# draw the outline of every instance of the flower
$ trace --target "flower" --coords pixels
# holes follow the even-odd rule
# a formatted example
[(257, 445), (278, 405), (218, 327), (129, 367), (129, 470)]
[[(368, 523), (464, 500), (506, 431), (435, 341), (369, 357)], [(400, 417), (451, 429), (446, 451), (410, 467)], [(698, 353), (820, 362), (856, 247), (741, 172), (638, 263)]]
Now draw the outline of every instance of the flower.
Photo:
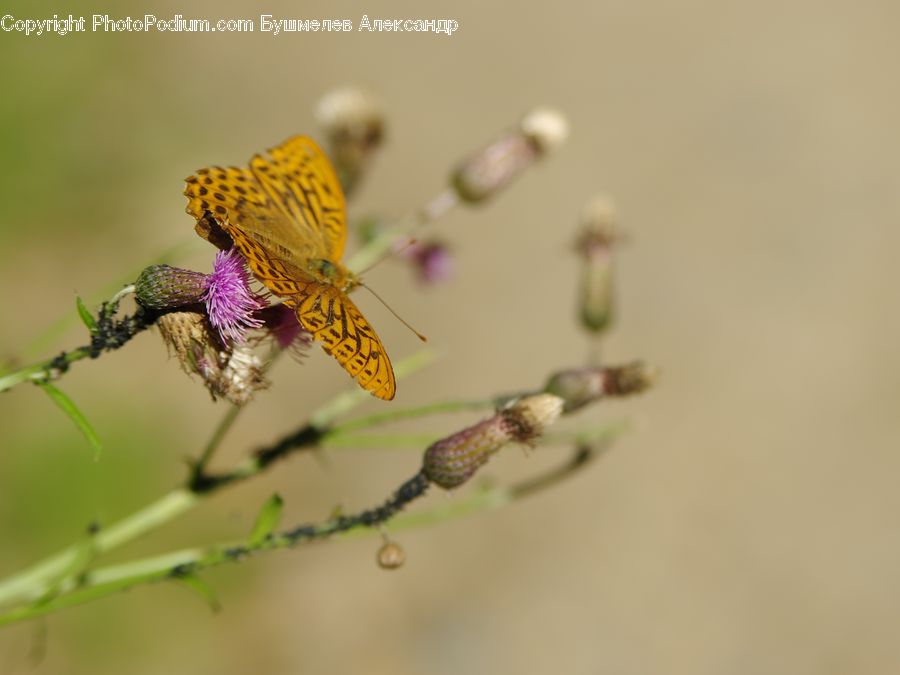
[(507, 132), (465, 160), (456, 168), (451, 177), (451, 183), (458, 197), (467, 203), (480, 203), (495, 195), (539, 159), (555, 149), (564, 142), (568, 134), (568, 122), (562, 114), (552, 109), (540, 108), (531, 112), (521, 119), (517, 127)]
[(176, 311), (165, 314), (158, 319), (157, 324), (163, 339), (170, 351), (174, 353), (183, 370), (189, 375), (199, 374), (213, 399), (222, 397), (236, 405), (243, 405), (251, 398), (254, 392), (267, 386), (259, 359), (244, 345), (226, 346), (221, 341), (205, 313), (194, 311)]
[(639, 361), (635, 361), (622, 366), (612, 367), (589, 367), (560, 371), (552, 375), (545, 386), (544, 391), (557, 396), (565, 401), (564, 410), (567, 414), (599, 399), (610, 396), (625, 396), (643, 392), (654, 384), (658, 376), (658, 370)]
[(582, 216), (581, 231), (576, 242), (576, 250), (582, 259), (581, 281), (579, 291), (579, 313), (582, 325), (589, 331), (598, 334), (607, 329), (611, 324), (614, 313), (613, 247), (619, 238), (615, 208), (610, 198), (604, 195), (599, 195), (587, 203)]
[(276, 304), (263, 309), (259, 314), (268, 332), (282, 350), (294, 350), (299, 355), (312, 344), (312, 335), (300, 325), (293, 309), (284, 304)]
[(178, 268), (167, 265), (152, 265), (142, 271), (135, 283), (135, 298), (140, 305), (148, 309), (167, 310), (187, 306), (201, 302), (204, 295), (207, 275), (202, 273)]
[(218, 332), (224, 344), (245, 342), (247, 330), (263, 326), (263, 320), (255, 314), (267, 306), (267, 302), (251, 290), (249, 273), (244, 260), (235, 248), (216, 253), (211, 275), (164, 265), (153, 265), (144, 269), (135, 283), (135, 294), (137, 302), (147, 309), (170, 310), (182, 308), (197, 309), (192, 306), (204, 303), (210, 323)]
[(516, 442), (530, 444), (542, 435), (544, 428), (555, 421), (562, 412), (564, 403), (562, 399), (552, 394), (544, 393), (525, 397), (498, 411), (494, 416), (436, 442), (425, 451), (423, 462), (423, 471), (430, 481), (445, 489), (452, 489), (465, 483), (498, 451), (509, 442)]
[(440, 241), (431, 241), (422, 243), (417, 242), (407, 246), (402, 250), (402, 254), (411, 261), (419, 279), (426, 284), (438, 284), (449, 280), (454, 275), (454, 267), (453, 258), (448, 247)]
[(249, 275), (244, 259), (233, 247), (227, 251), (219, 251), (216, 255), (212, 274), (208, 275), (205, 281), (204, 299), (211, 324), (217, 329), (224, 343), (230, 341), (241, 343), (245, 341), (247, 329), (262, 327), (263, 321), (253, 313), (267, 306), (265, 301), (251, 291), (249, 284)]
[(375, 151), (383, 141), (385, 124), (384, 113), (380, 102), (367, 92), (354, 87), (342, 87), (329, 92), (320, 99), (315, 112), (318, 121), (328, 138), (331, 158), (336, 168), (345, 196), (352, 193), (369, 164)]

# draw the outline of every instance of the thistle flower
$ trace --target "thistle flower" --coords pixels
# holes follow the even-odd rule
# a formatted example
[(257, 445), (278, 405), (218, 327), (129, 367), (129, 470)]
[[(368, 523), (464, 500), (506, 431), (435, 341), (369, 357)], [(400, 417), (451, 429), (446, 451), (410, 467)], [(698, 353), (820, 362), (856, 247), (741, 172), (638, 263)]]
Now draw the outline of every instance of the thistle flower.
[(266, 301), (251, 291), (249, 274), (242, 256), (234, 248), (217, 252), (211, 275), (164, 265), (154, 265), (144, 269), (135, 283), (135, 295), (138, 303), (149, 309), (166, 310), (185, 308), (204, 302), (211, 323), (218, 331), (223, 343), (244, 341), (248, 330), (261, 327), (263, 321), (254, 314), (267, 306)]
[(187, 306), (201, 302), (205, 293), (207, 275), (199, 272), (172, 267), (168, 265), (152, 265), (142, 271), (135, 283), (135, 298), (139, 304), (148, 309), (166, 310)]
[(649, 367), (639, 361), (617, 367), (590, 367), (561, 371), (551, 376), (546, 385), (544, 391), (559, 397), (564, 401), (564, 411), (568, 413), (606, 396), (622, 396), (639, 393), (647, 389), (657, 380), (658, 372), (655, 368)]
[(425, 452), (423, 463), (424, 473), (432, 482), (446, 489), (452, 489), (466, 482), (498, 451), (509, 442), (532, 444), (542, 434), (545, 427), (555, 421), (563, 410), (563, 400), (557, 396), (545, 393), (526, 397), (499, 411), (493, 416), (431, 445)]
[(223, 342), (232, 341), (238, 343), (244, 342), (247, 330), (260, 327), (264, 323), (253, 313), (267, 306), (266, 302), (251, 291), (249, 284), (249, 274), (243, 257), (234, 249), (217, 252), (212, 273), (205, 280), (204, 298), (211, 324), (218, 330)]
[(420, 281), (428, 285), (441, 283), (449, 280), (454, 274), (453, 258), (448, 247), (441, 242), (434, 240), (429, 242), (417, 242), (407, 246), (402, 251), (402, 255), (412, 262), (413, 266)]
[(579, 313), (582, 325), (591, 332), (599, 333), (607, 329), (611, 323), (614, 310), (612, 248), (619, 236), (614, 205), (608, 197), (600, 195), (586, 205), (582, 218), (581, 231), (576, 243), (576, 249), (583, 259), (581, 286), (579, 292)]
[(221, 397), (237, 405), (245, 404), (255, 391), (266, 386), (259, 360), (243, 344), (230, 348), (224, 344), (204, 313), (191, 311), (165, 313), (156, 321), (162, 337), (170, 351), (174, 353), (182, 368), (188, 375), (199, 375), (214, 399)]
[(328, 137), (331, 158), (336, 168), (345, 194), (352, 192), (367, 167), (374, 152), (382, 142), (384, 135), (384, 115), (380, 103), (369, 94), (355, 87), (345, 87), (330, 91), (320, 100), (315, 112), (316, 118)]
[(262, 320), (268, 333), (282, 350), (293, 350), (298, 356), (312, 345), (312, 335), (301, 326), (297, 319), (295, 311), (284, 304), (276, 304), (259, 311), (258, 315)]
[(520, 121), (519, 125), (462, 162), (451, 176), (451, 182), (459, 198), (469, 203), (479, 203), (496, 194), (536, 161), (560, 145), (568, 136), (568, 123), (562, 114), (554, 110), (541, 108), (530, 112)]

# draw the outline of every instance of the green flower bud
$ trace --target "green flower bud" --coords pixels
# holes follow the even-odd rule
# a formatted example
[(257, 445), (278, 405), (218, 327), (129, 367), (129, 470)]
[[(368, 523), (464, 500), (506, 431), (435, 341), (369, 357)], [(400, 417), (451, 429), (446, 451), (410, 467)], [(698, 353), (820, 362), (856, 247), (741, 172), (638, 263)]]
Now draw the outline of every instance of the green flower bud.
[(187, 306), (202, 302), (204, 294), (207, 275), (197, 272), (164, 265), (152, 265), (143, 270), (135, 283), (135, 299), (144, 308), (164, 310)]

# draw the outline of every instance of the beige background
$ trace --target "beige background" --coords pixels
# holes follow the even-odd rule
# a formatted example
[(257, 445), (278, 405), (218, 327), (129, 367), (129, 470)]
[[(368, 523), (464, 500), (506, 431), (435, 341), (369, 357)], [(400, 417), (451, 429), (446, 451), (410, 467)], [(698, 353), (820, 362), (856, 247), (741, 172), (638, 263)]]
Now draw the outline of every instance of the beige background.
[[(619, 257), (619, 321), (604, 350), (612, 362), (642, 357), (664, 370), (659, 388), (642, 398), (588, 409), (570, 427), (631, 416), (635, 430), (600, 462), (568, 484), (511, 508), (399, 536), (410, 560), (402, 572), (386, 574), (374, 566), (375, 539), (321, 545), (219, 570), (209, 576), (226, 606), (216, 617), (181, 587), (144, 588), (0, 633), (0, 671), (48, 673), (620, 673), (885, 673), (897, 668), (900, 579), (897, 406), (900, 401), (897, 302), (900, 11), (896, 2), (555, 2), (531, 6), (460, 2), (279, 3), (257, 7), (232, 3), (147, 3), (126, 13), (218, 17), (252, 16), (456, 18), (458, 34), (91, 35), (33, 38), (0, 33), (4, 91), (0, 101), (0, 291), (2, 356), (42, 357), (82, 340), (77, 329), (34, 347), (33, 340), (73, 308), (75, 292), (95, 299), (175, 244), (193, 241), (180, 180), (201, 165), (237, 162), (293, 133), (315, 131), (311, 106), (336, 84), (363, 84), (384, 99), (391, 137), (356, 201), (355, 212), (398, 216), (441, 190), (450, 165), (538, 103), (566, 110), (574, 131), (566, 147), (486, 208), (456, 211), (433, 229), (455, 247), (458, 278), (450, 286), (420, 290), (400, 263), (384, 264), (367, 279), (445, 353), (441, 363), (402, 384), (395, 407), (537, 386), (554, 368), (578, 364), (587, 346), (573, 319), (576, 269), (570, 246), (580, 205), (599, 190), (615, 195), (631, 239)], [(221, 412), (167, 357), (157, 335), (146, 334), (120, 353), (77, 367), (60, 383), (95, 423), (108, 448), (97, 465), (70, 424), (36, 388), (19, 388), (0, 400), (0, 573), (11, 572), (73, 539), (93, 517), (110, 523), (175, 485)], [(262, 479), (219, 496), (190, 517), (123, 551), (122, 558), (238, 535), (273, 489), (286, 496), (289, 522), (324, 517), (337, 502), (352, 510), (373, 504), (416, 468), (418, 452), (335, 451), (325, 464), (300, 457)], [(304, 366), (282, 363), (221, 454), (222, 466), (298, 424), (308, 410), (348, 384), (334, 364), (316, 351)], [(396, 359), (417, 349), (416, 341), (371, 298), (359, 298)], [(529, 473), (560, 458), (561, 448), (530, 455), (508, 451), (485, 472), (498, 480)], [(179, 262), (207, 270), (213, 252), (198, 241)], [(424, 430), (448, 433), (474, 416), (431, 421)], [(40, 15), (30, 5), (9, 10), (21, 17)], [(46, 651), (32, 671), (29, 654)]]

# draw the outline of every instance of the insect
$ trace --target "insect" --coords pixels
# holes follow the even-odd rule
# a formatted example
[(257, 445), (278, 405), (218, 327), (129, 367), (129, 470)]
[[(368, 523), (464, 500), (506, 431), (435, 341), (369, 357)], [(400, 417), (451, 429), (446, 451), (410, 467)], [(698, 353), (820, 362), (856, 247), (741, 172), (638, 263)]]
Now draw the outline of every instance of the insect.
[(249, 168), (213, 167), (202, 169), (186, 179), (187, 212), (196, 219), (195, 229), (200, 236), (223, 249), (236, 246), (259, 282), (294, 310), (300, 325), (312, 334), (327, 352), (365, 389), (380, 399), (391, 400), (395, 397), (396, 383), (392, 365), (378, 336), (347, 294), (362, 281), (340, 263), (347, 237), (347, 221), (344, 197), (333, 167), (318, 145), (307, 136), (296, 136), (250, 160)]

